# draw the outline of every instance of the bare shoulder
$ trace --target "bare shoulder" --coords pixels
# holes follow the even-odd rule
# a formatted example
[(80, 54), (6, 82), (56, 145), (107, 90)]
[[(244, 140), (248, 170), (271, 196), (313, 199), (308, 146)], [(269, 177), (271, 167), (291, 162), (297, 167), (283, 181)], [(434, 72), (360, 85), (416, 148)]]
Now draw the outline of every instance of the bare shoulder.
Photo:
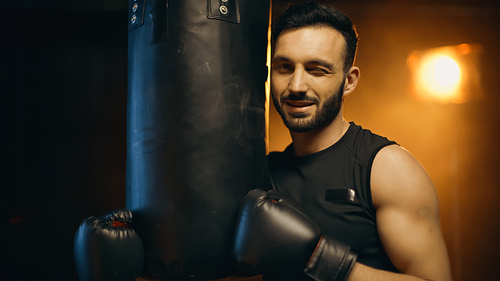
[(418, 161), (409, 151), (397, 145), (390, 145), (380, 150), (373, 162), (371, 174), (371, 185), (373, 201), (376, 208), (384, 204), (398, 203), (407, 204), (412, 202), (421, 204), (425, 203), (437, 206), (437, 195), (432, 181), (422, 165)]
[(377, 227), (381, 242), (386, 252), (393, 263), (400, 272), (429, 280), (451, 280), (447, 250), (441, 234), (439, 218), (439, 204), (436, 190), (428, 174), (416, 158), (403, 148), (395, 145), (384, 147), (377, 155), (372, 165), (371, 180), (372, 199), (376, 209)]

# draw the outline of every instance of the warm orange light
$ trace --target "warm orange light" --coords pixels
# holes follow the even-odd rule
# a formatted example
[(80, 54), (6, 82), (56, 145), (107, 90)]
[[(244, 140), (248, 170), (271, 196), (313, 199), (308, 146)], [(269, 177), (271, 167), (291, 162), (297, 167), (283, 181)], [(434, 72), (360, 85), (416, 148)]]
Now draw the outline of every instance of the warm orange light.
[(479, 81), (479, 71), (476, 66), (478, 50), (480, 50), (479, 45), (464, 44), (454, 46), (442, 47), (424, 51), (416, 51), (411, 54), (408, 59), (408, 65), (413, 73), (413, 89), (420, 99), (431, 100), (446, 103), (461, 103), (472, 100), (472, 96), (476, 96), (481, 93)]
[(269, 116), (270, 110), (270, 78), (271, 56), (271, 38), (272, 28), (271, 30), (272, 22), (272, 0), (269, 8), (269, 19), (267, 39), (268, 39), (266, 64), (268, 71), (267, 80), (266, 78), (265, 87), (266, 100), (265, 105), (265, 118), (266, 122), (265, 127), (266, 137), (265, 135), (266, 150), (266, 154), (269, 153), (269, 124), (270, 114)]
[(436, 55), (426, 59), (422, 64), (421, 68), (419, 71), (419, 81), (428, 93), (439, 99), (449, 99), (458, 94), (460, 78), (460, 68), (456, 61), (448, 56), (442, 55)]

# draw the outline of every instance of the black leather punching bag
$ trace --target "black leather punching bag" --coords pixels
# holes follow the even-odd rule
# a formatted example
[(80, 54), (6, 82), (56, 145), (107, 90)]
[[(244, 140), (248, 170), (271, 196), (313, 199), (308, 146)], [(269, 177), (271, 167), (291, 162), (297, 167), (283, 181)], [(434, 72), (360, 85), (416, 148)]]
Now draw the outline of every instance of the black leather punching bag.
[(234, 271), (230, 257), (230, 250), (238, 209), (243, 198), (249, 190), (268, 185), (265, 154), (265, 80), (267, 76), (266, 60), (269, 11), (270, 0), (129, 0), (130, 8), (129, 39), (129, 63), (127, 139), (127, 206), (134, 214), (134, 228), (143, 239), (145, 254), (145, 271), (156, 275), (175, 278), (215, 279), (233, 275)]

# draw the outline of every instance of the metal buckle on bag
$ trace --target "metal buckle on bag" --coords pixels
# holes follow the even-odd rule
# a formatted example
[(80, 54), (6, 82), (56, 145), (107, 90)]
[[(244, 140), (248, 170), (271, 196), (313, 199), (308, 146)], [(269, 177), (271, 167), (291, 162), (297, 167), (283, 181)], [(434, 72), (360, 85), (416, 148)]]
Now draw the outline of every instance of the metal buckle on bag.
[(238, 0), (207, 0), (207, 18), (227, 21), (239, 24), (240, 22), (240, 15), (239, 11)]

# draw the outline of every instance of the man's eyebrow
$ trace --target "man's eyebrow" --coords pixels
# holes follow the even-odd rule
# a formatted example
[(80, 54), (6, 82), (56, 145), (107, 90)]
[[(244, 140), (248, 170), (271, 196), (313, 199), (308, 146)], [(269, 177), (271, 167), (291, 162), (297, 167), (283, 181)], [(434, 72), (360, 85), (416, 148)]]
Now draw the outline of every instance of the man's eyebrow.
[(290, 62), (291, 60), (290, 58), (285, 56), (279, 55), (277, 56), (275, 56), (272, 61), (274, 62), (275, 61), (285, 61)]

